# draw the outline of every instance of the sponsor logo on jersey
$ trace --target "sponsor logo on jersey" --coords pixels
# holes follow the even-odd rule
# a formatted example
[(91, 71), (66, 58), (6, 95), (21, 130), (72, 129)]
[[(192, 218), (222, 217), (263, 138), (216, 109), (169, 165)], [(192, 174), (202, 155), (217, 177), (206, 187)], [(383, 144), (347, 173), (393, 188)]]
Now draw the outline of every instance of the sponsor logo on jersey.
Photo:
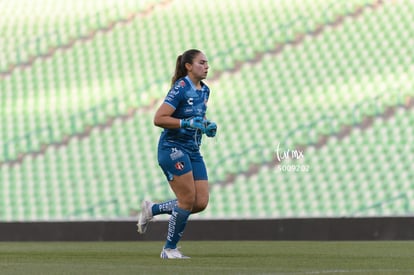
[(178, 82), (175, 87), (177, 89), (181, 87), (182, 88), (183, 88), (187, 85), (186, 84), (184, 80), (182, 80)]
[(174, 96), (178, 95), (180, 91), (179, 91), (177, 87), (175, 87), (175, 89), (170, 91), (169, 94), (173, 96)]
[(179, 150), (176, 148), (172, 148), (172, 154), (171, 152), (170, 157), (173, 160), (175, 160), (180, 158), (185, 155), (184, 154), (181, 150)]
[(193, 100), (194, 100), (191, 96), (187, 101), (187, 102), (189, 105), (193, 105), (194, 104)]
[(179, 94), (179, 90), (175, 89), (176, 90), (170, 90), (167, 95), (165, 100), (168, 102), (173, 102), (175, 97)]
[(174, 88), (176, 89), (176, 90), (180, 88), (184, 88), (186, 85), (185, 81), (183, 80), (182, 80), (177, 83), (176, 84)]

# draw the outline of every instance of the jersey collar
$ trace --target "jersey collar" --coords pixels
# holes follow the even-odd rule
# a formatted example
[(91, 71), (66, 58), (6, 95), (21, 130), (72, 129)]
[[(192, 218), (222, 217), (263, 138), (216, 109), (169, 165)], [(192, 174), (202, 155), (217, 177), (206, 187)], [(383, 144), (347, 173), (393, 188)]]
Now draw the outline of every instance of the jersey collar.
[[(197, 91), (196, 87), (192, 81), (189, 77), (188, 75), (186, 76), (185, 77), (185, 78), (187, 81), (191, 86), (194, 91)], [(202, 81), (200, 82), (201, 84), (202, 89), (201, 87), (202, 92), (205, 88), (205, 85)]]

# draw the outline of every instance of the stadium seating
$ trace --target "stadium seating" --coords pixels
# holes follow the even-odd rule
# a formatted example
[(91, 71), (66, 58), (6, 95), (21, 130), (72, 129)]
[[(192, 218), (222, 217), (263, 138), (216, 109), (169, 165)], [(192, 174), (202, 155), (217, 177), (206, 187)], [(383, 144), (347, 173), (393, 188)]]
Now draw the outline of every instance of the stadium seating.
[[(228, 198), (232, 194), (236, 193), (236, 197), (243, 196), (251, 196), (246, 200), (234, 200), (234, 215), (255, 217), (255, 213), (246, 214), (242, 208), (254, 209), (257, 204), (263, 203), (267, 205), (263, 200), (264, 194), (270, 196), (269, 205), (276, 204), (272, 209), (274, 215), (284, 217), (337, 216), (405, 215), (410, 212), (413, 186), (408, 179), (412, 174), (409, 163), (412, 158), (413, 146), (409, 143), (412, 141), (411, 126), (414, 116), (412, 111), (399, 108), (394, 117), (388, 121), (378, 117), (371, 128), (363, 131), (356, 129), (348, 136), (341, 140), (335, 137), (329, 139), (328, 144), (320, 149), (311, 148), (304, 152), (304, 159), (300, 161), (293, 161), (283, 162), (280, 167), (285, 167), (289, 165), (309, 167), (305, 172), (279, 171), (279, 169), (264, 167), (255, 175), (249, 178), (240, 175), (231, 189), (224, 186), (215, 186), (213, 193), (221, 196), (212, 196), (211, 205), (219, 205), (220, 198)], [(268, 190), (265, 192), (256, 192), (257, 185)], [(407, 156), (409, 162), (401, 161), (402, 155)], [(221, 217), (225, 217), (227, 213), (219, 212)], [(409, 128), (397, 127), (401, 124)], [(396, 139), (403, 142), (395, 142)]]
[[(380, 116), (388, 107), (404, 105), (406, 96), (413, 96), (412, 45), (408, 44), (414, 5), (408, 1), (387, 2), (375, 9), (369, 8), (373, 1), (280, 1), (276, 4), (268, 1), (211, 1), (201, 4), (196, 1), (130, 1), (115, 1), (97, 1), (84, 9), (77, 0), (71, 4), (73, 12), (61, 17), (52, 16), (33, 24), (31, 17), (15, 18), (10, 11), (4, 23), (6, 45), (0, 48), (1, 91), (0, 150), (0, 220), (48, 220), (133, 219), (142, 199), (164, 200), (173, 196), (156, 161), (156, 145), (160, 130), (152, 125), (152, 115), (166, 93), (177, 53), (192, 46), (203, 49), (208, 55), (211, 67), (209, 84), (212, 90), (208, 116), (220, 124), (216, 139), (204, 139), (203, 150), (212, 186), (211, 205), (199, 218), (343, 216), (356, 215), (409, 215), (413, 186), (409, 183), (413, 112), (400, 107), (393, 118), (384, 121)], [(294, 161), (283, 162), (280, 166), (268, 166), (274, 160), (277, 146), (293, 149), (299, 144), (307, 146), (301, 164), (310, 169), (307, 173), (279, 172), (278, 168), (299, 164)], [(353, 128), (352, 134), (343, 139), (329, 138), (328, 143), (318, 150), (313, 147), (321, 134), (335, 136), (345, 124)], [(25, 69), (6, 70), (10, 64), (19, 65), (34, 54), (43, 55), (48, 48), (58, 49), (47, 59), (39, 58)], [(365, 116), (375, 116), (375, 124), (363, 132), (358, 128)], [(146, 10), (152, 4), (155, 8), (127, 23), (128, 16)], [(16, 2), (3, 8), (26, 10)], [(113, 21), (120, 22), (107, 32), (101, 30)], [(298, 33), (306, 36), (299, 44), (292, 43)], [(365, 9), (360, 16), (353, 15), (357, 6)], [(65, 49), (60, 47), (71, 39), (77, 41)], [(338, 16), (345, 16), (342, 24), (333, 24)], [(81, 37), (101, 29), (87, 41)], [(44, 1), (45, 6), (56, 7), (55, 1)], [(23, 163), (10, 164), (23, 154)], [(320, 25), (325, 26), (320, 34), (313, 33)], [(279, 44), (284, 46), (280, 53), (274, 53)], [(24, 41), (31, 41), (23, 54)], [(34, 156), (45, 144), (46, 151)], [(252, 165), (258, 166), (258, 173), (251, 170)], [(403, 153), (407, 158), (397, 158)]]

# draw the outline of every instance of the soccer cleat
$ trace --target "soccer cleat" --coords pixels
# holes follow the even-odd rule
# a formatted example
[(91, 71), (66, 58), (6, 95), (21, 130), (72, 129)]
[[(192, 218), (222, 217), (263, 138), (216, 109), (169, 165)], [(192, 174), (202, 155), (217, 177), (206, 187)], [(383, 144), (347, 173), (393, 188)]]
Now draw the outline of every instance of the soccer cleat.
[(190, 257), (186, 256), (183, 255), (178, 249), (178, 248), (173, 249), (167, 248), (163, 248), (162, 252), (161, 250), (160, 258), (165, 259), (190, 259)]
[(152, 209), (153, 203), (149, 201), (143, 201), (141, 207), (141, 211), (138, 219), (137, 228), (138, 226), (137, 232), (141, 234), (144, 234), (146, 231), (149, 223), (153, 218)]

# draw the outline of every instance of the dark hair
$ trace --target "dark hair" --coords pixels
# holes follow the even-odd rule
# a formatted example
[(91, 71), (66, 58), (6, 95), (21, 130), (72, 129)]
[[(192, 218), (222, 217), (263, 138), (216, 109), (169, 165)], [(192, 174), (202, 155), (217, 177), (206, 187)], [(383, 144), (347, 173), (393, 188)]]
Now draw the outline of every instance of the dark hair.
[(197, 54), (201, 53), (201, 51), (197, 49), (191, 49), (186, 51), (182, 54), (177, 57), (175, 70), (171, 85), (173, 86), (176, 81), (182, 77), (186, 76), (188, 72), (185, 66), (186, 63), (192, 64), (194, 59)]

